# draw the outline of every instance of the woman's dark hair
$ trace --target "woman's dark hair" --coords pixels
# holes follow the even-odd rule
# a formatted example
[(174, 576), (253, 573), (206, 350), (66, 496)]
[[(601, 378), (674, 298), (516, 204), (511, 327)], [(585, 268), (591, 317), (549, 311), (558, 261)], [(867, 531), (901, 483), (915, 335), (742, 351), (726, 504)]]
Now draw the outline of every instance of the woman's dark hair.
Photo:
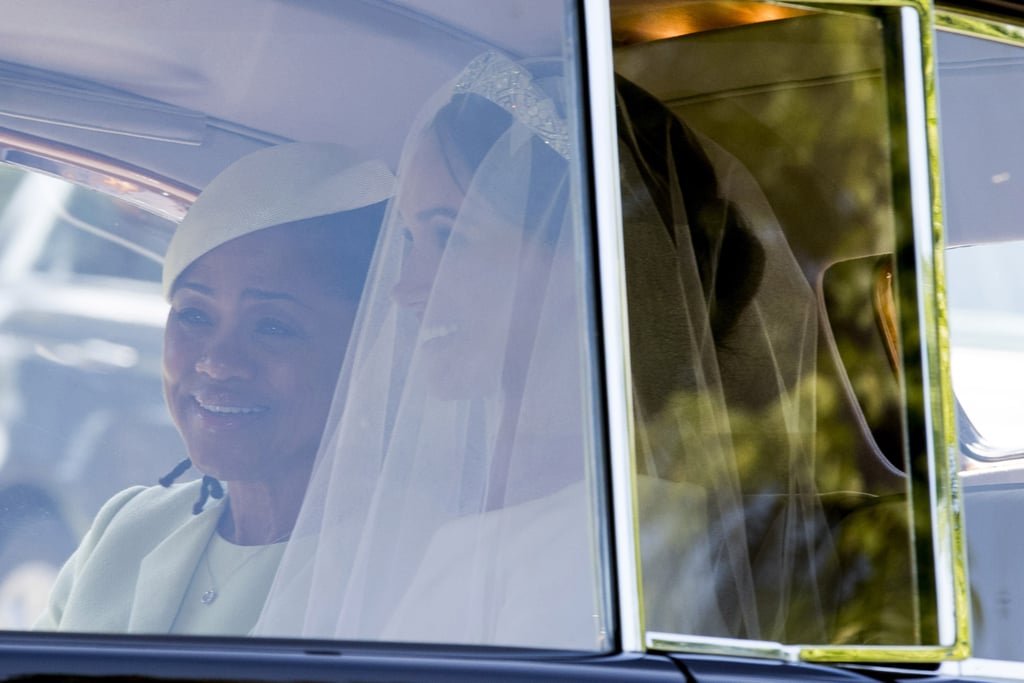
[(620, 124), (620, 138), (636, 158), (644, 162), (638, 165), (671, 239), (675, 243), (676, 233), (672, 228), (672, 182), (683, 185), (684, 206), (705, 298), (708, 302), (712, 329), (716, 339), (725, 338), (757, 290), (764, 268), (763, 250), (743, 216), (733, 204), (722, 197), (715, 170), (692, 130), (675, 116), (655, 97), (628, 80), (617, 76), (616, 84), (619, 94), (620, 118), (625, 117), (632, 129), (632, 137), (625, 137)]
[(361, 297), (385, 212), (386, 202), (381, 202), (356, 209), (303, 220), (287, 225), (294, 233), (297, 244), (306, 251), (306, 260), (310, 272), (327, 286), (331, 292), (349, 301), (358, 302)]
[[(623, 202), (627, 280), (629, 292), (631, 344), (641, 352), (634, 354), (634, 383), (648, 411), (657, 412), (673, 393), (692, 386), (690, 363), (680, 358), (680, 341), (686, 334), (685, 307), (676, 294), (657, 291), (662, 287), (679, 287), (674, 278), (666, 285), (649, 272), (655, 267), (644, 260), (652, 257), (636, 244), (676, 244), (676, 254), (690, 250), (678, 248), (678, 239), (690, 239), (713, 337), (719, 351), (729, 352), (728, 343), (741, 315), (757, 291), (765, 268), (764, 250), (739, 209), (722, 196), (716, 171), (694, 132), (654, 96), (628, 80), (617, 75), (620, 162), (638, 170), (639, 178), (623, 173)], [(646, 230), (665, 230), (662, 239), (637, 233)], [(726, 377), (726, 395), (736, 393)], [(653, 223), (647, 216), (659, 216)], [(685, 223), (687, 230), (678, 230)]]
[[(435, 116), (431, 126), (437, 137), (441, 151), (452, 177), (463, 192), (467, 190), (472, 177), (493, 147), (515, 122), (512, 114), (496, 104), (476, 94), (456, 94)], [(567, 161), (535, 135), (530, 137), (530, 186), (526, 204), (525, 229), (535, 231), (543, 238), (554, 235), (560, 225), (568, 199), (568, 186)], [(490, 198), (495, 209), (502, 212), (501, 195)]]

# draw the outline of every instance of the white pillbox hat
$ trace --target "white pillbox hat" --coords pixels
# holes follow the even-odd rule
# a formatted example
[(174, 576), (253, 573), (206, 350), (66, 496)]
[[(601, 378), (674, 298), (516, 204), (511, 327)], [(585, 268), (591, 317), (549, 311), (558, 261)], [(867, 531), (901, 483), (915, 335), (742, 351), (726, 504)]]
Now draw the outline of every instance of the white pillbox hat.
[(395, 178), (382, 161), (366, 159), (343, 145), (297, 142), (271, 146), (240, 158), (215, 177), (201, 193), (173, 235), (164, 258), (162, 283), (164, 297), (169, 299), (175, 279), (195, 260), (218, 246), (238, 237), (266, 228), (325, 215), (361, 208), (389, 199), (394, 192)]

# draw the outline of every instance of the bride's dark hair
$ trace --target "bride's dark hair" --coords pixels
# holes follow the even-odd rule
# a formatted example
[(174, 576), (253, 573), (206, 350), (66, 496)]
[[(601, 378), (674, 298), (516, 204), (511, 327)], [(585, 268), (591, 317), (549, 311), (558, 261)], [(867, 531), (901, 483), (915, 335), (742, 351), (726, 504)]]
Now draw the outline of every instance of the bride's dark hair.
[(693, 131), (673, 114), (655, 97), (632, 82), (617, 75), (616, 86), (619, 95), (620, 143), (636, 160), (646, 187), (672, 241), (678, 233), (670, 227), (678, 220), (673, 203), (673, 181), (682, 186), (685, 216), (689, 226), (688, 233), (697, 257), (697, 265), (715, 340), (725, 339), (758, 288), (764, 269), (764, 252), (742, 213), (729, 201), (722, 196), (716, 172)]
[[(663, 228), (674, 242), (678, 234), (673, 222), (686, 219), (714, 341), (719, 349), (728, 353), (730, 338), (738, 319), (758, 289), (765, 265), (763, 250), (742, 213), (722, 195), (717, 174), (694, 132), (652, 95), (624, 78), (618, 77), (620, 153), (631, 155), (641, 173), (644, 189), (661, 218)], [(456, 95), (436, 113), (430, 128), (437, 137), (448, 171), (464, 192), (486, 155), (515, 121), (511, 113), (485, 98), (469, 92)], [(530, 139), (530, 185), (524, 229), (540, 232), (541, 238), (559, 225), (568, 200), (567, 160), (534, 134)], [(649, 349), (654, 352), (640, 354), (634, 365), (634, 380), (648, 401), (648, 408), (656, 409), (687, 380), (672, 377), (672, 359), (657, 358), (658, 349)], [(662, 303), (630, 298), (632, 324), (638, 335), (672, 338), (674, 312)], [(630, 223), (630, 201), (636, 194), (623, 189), (627, 263), (639, 257), (632, 251), (628, 231), (651, 228)], [(501, 211), (501, 193), (495, 190), (489, 197), (497, 211)], [(682, 216), (673, 204), (674, 193), (683, 198)], [(649, 316), (643, 312), (653, 305), (656, 312)], [(732, 387), (725, 386), (726, 393), (736, 395)], [(631, 269), (627, 264), (627, 283)]]
[[(470, 93), (455, 94), (450, 101), (438, 111), (430, 128), (436, 135), (449, 172), (461, 190), (466, 192), (473, 175), (483, 162), (487, 154), (514, 123), (514, 117), (506, 110), (483, 97)], [(527, 198), (524, 228), (534, 232), (543, 238), (552, 234), (560, 224), (568, 199), (568, 162), (535, 134), (529, 140), (530, 149), (529, 192)], [(502, 212), (502, 193), (496, 190), (487, 197), (497, 211)]]
[[(738, 320), (758, 290), (765, 268), (765, 253), (743, 213), (723, 195), (716, 171), (695, 133), (654, 96), (623, 77), (616, 77), (620, 167), (635, 169), (639, 175), (623, 172), (622, 184), (624, 241), (631, 345), (634, 349), (632, 374), (636, 394), (647, 414), (657, 414), (671, 397), (700, 383), (691, 375), (693, 364), (681, 356), (678, 340), (688, 338), (689, 320), (686, 306), (679, 299), (678, 283), (669, 276), (684, 265), (661, 262), (657, 266), (649, 260), (667, 255), (650, 253), (651, 244), (662, 243), (676, 254), (692, 252), (709, 326), (718, 357), (723, 390), (730, 401), (747, 402), (752, 396), (750, 385), (742, 378), (732, 382), (729, 357), (740, 352), (733, 349)], [(662, 236), (641, 233), (645, 231), (665, 232)], [(691, 249), (677, 243), (688, 238)]]

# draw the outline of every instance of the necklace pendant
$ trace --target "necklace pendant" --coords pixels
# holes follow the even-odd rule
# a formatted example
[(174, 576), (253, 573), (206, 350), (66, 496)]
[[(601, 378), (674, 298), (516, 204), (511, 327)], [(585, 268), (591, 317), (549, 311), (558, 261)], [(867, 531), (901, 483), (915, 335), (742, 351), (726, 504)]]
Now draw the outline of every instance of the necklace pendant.
[(203, 593), (199, 601), (204, 605), (209, 605), (213, 603), (216, 599), (218, 595), (215, 590), (211, 589)]

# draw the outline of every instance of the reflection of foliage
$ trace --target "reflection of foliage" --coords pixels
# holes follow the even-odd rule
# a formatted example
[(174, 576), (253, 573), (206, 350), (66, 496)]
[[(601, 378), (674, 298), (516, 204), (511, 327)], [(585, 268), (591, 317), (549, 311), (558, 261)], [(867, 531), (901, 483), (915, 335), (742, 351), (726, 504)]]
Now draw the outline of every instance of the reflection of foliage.
[(837, 552), (845, 564), (843, 581), (839, 588), (841, 594), (834, 642), (878, 645), (915, 643), (919, 639), (916, 594), (905, 496), (893, 496), (874, 500), (862, 500), (840, 524), (835, 536)]
[[(728, 430), (718, 429), (708, 413), (709, 397), (683, 391), (669, 399), (663, 411), (640, 426), (641, 470), (687, 484), (707, 492), (706, 536), (714, 547), (714, 575), (707, 578), (730, 630), (727, 635), (811, 643), (904, 644), (917, 641), (916, 598), (906, 500), (901, 494), (881, 497), (863, 493), (863, 474), (849, 458), (828, 456), (850, 452), (863, 435), (848, 423), (824, 421), (815, 432), (788, 432), (783, 416), (806, 397), (819, 400), (818, 411), (832, 414), (840, 395), (833, 379), (820, 374), (809, 376), (787, 395), (761, 408), (734, 409), (729, 413)], [(752, 577), (759, 631), (752, 632), (742, 624), (744, 594), (736, 590), (738, 573)], [(668, 555), (685, 564), (695, 532), (689, 515), (682, 509), (676, 517), (677, 533), (669, 536), (681, 545)], [(686, 614), (680, 621), (701, 624), (701, 615)], [(741, 556), (745, 564), (738, 566), (731, 557)], [(641, 507), (657, 506), (641, 500)], [(665, 524), (663, 508), (659, 524)]]
[[(870, 18), (821, 15), (782, 22), (771, 28), (749, 27), (750, 43), (744, 43), (742, 33), (732, 38), (737, 44), (735, 60), (723, 67), (733, 68), (736, 62), (753, 65), (765, 81), (779, 85), (676, 101), (673, 108), (680, 116), (737, 156), (753, 172), (798, 253), (812, 274), (824, 260), (893, 250), (893, 223), (891, 158), (884, 53), (879, 22)], [(756, 30), (766, 30), (766, 36), (757, 36)], [(779, 45), (789, 43), (790, 49), (779, 49)]]
[[(776, 400), (749, 406), (741, 399), (759, 388), (722, 387), (730, 402), (727, 420), (709, 417), (707, 398), (679, 390), (656, 415), (644, 416), (638, 448), (643, 471), (708, 490), (708, 535), (714, 543), (742, 543), (756, 587), (761, 636), (785, 641), (848, 644), (911, 644), (935, 639), (927, 510), (911, 511), (905, 480), (878, 457), (878, 450), (899, 469), (922, 454), (922, 383), (912, 367), (895, 371), (880, 333), (875, 295), (875, 257), (894, 254), (898, 314), (904, 316), (902, 349), (917, 350), (912, 258), (906, 256), (912, 242), (903, 193), (904, 167), (899, 150), (903, 131), (892, 116), (899, 110), (901, 84), (890, 82), (882, 22), (869, 16), (821, 15), (678, 39), (678, 63), (693, 63), (697, 82), (713, 83), (716, 69), (734, 70), (738, 62), (758, 72), (760, 86), (687, 94), (677, 85), (668, 103), (678, 116), (739, 158), (760, 183), (811, 286), (826, 286), (822, 295), (835, 336), (835, 357), (826, 335), (819, 338), (816, 368), (780, 390)], [(719, 572), (729, 571), (728, 563), (718, 561), (712, 581), (727, 616), (739, 608)], [(741, 508), (743, 535), (726, 529), (730, 503)], [(658, 94), (669, 87), (639, 79), (637, 83)], [(723, 43), (735, 52), (730, 60), (721, 59)], [(816, 632), (816, 615), (823, 615), (824, 633)], [(700, 60), (704, 48), (718, 60)], [(724, 71), (720, 82), (732, 82)]]

